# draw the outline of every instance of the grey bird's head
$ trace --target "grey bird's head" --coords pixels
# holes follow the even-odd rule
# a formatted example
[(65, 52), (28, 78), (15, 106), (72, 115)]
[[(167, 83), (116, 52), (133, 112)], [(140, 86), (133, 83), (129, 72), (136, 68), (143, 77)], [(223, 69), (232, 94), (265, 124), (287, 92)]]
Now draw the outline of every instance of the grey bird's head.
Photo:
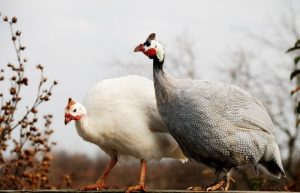
[(134, 50), (134, 52), (142, 52), (151, 59), (157, 58), (160, 62), (164, 61), (165, 53), (163, 47), (156, 39), (156, 35), (155, 33), (151, 33), (148, 37), (145, 42), (138, 45)]

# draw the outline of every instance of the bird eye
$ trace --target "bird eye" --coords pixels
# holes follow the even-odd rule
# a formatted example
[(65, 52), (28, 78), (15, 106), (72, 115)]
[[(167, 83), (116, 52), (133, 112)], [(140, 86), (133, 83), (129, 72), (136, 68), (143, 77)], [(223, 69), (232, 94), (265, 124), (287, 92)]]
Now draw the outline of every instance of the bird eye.
[(78, 109), (74, 109), (73, 112), (75, 113), (77, 110)]
[(149, 47), (151, 44), (149, 41), (147, 41), (142, 45)]

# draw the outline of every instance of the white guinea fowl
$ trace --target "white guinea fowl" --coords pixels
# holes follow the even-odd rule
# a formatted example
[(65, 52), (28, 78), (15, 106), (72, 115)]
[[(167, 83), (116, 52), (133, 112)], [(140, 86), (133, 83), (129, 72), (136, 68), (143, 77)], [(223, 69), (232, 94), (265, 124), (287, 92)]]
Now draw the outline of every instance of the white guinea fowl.
[(74, 101), (70, 98), (65, 109), (65, 125), (74, 119), (78, 134), (85, 140), (93, 143), (99, 146), (111, 159), (103, 173), (99, 179), (95, 184), (83, 187), (83, 190), (96, 190), (108, 188), (104, 181), (120, 157), (126, 158), (132, 156), (141, 160), (141, 168), (140, 181), (138, 185), (128, 188), (127, 192), (138, 190), (145, 190), (144, 182), (146, 171), (146, 161), (152, 159), (172, 158), (184, 160), (186, 159), (175, 141), (168, 132), (167, 128), (161, 119), (157, 109), (153, 85), (153, 82), (143, 77), (130, 75), (129, 76), (105, 80), (99, 82), (89, 91), (84, 100), (83, 105)]

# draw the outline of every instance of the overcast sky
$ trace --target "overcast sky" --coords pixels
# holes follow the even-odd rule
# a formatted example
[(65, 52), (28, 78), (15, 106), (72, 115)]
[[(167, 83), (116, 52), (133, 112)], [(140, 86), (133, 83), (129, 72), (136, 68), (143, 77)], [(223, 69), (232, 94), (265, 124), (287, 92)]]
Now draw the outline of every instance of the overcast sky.
[[(267, 33), (270, 27), (279, 21), (279, 16), (286, 10), (284, 5), (290, 2), (300, 10), (300, 1), (258, 0), (161, 0), (144, 1), (140, 0), (63, 0), (28, 0), (24, 1), (10, 0), (0, 0), (0, 11), (3, 15), (18, 16), (18, 27), (22, 32), (22, 40), (27, 48), (25, 54), (29, 61), (27, 74), (32, 81), (37, 79), (39, 75), (33, 68), (38, 63), (45, 65), (45, 74), (50, 79), (57, 80), (59, 84), (54, 91), (54, 95), (50, 103), (44, 105), (42, 110), (46, 113), (53, 113), (55, 133), (53, 139), (59, 143), (55, 150), (63, 149), (72, 152), (86, 153), (90, 155), (94, 155), (100, 152), (97, 147), (84, 141), (78, 136), (74, 124), (64, 126), (64, 108), (69, 96), (81, 102), (88, 90), (99, 80), (128, 74), (128, 72), (118, 70), (118, 64), (112, 63), (116, 59), (127, 61), (143, 61), (142, 66), (147, 70), (151, 71), (150, 61), (140, 54), (133, 53), (134, 47), (139, 43), (143, 42), (148, 35), (153, 32), (157, 33), (158, 39), (166, 46), (167, 54), (177, 37), (185, 35), (194, 42), (201, 73), (205, 78), (212, 78), (215, 74), (214, 67), (223, 63), (229, 53), (242, 45), (245, 40), (243, 32), (247, 31), (263, 35)], [(0, 64), (1, 68), (9, 62), (15, 62), (15, 56), (7, 24), (0, 22)], [(32, 95), (32, 89), (24, 92), (27, 101)]]

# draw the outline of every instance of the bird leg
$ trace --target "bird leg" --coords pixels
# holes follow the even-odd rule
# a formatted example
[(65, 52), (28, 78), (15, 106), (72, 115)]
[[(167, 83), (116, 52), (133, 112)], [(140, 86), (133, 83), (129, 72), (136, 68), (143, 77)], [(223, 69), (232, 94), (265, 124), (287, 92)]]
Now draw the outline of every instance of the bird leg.
[(223, 178), (222, 180), (215, 184), (208, 187), (199, 187), (201, 186), (197, 187), (190, 187), (186, 190), (195, 191), (213, 191), (221, 189), (224, 185), (225, 184), (225, 180)]
[(230, 185), (230, 181), (236, 182), (235, 181), (232, 177), (232, 173), (233, 169), (231, 169), (226, 175), (226, 185), (224, 189), (226, 192), (228, 190)]
[(215, 180), (214, 179), (213, 185), (210, 186), (205, 188), (203, 187), (192, 187), (188, 188), (188, 190), (195, 191), (208, 191), (223, 190), (228, 191), (230, 185), (230, 181), (234, 181), (231, 176), (232, 174), (233, 169), (232, 169), (224, 175), (222, 179), (218, 182), (218, 179), (220, 174), (222, 170), (218, 169), (217, 169), (214, 176)]
[[(230, 171), (225, 174), (222, 180), (215, 184), (211, 186), (206, 188), (206, 191), (213, 191), (217, 190), (224, 189), (224, 191), (228, 191), (230, 184), (231, 179), (233, 181), (234, 181), (231, 176), (232, 174), (233, 169), (230, 170)], [(225, 188), (224, 186), (225, 184)]]
[(112, 157), (110, 161), (107, 165), (101, 176), (97, 181), (95, 184), (90, 185), (82, 187), (79, 189), (84, 191), (87, 190), (97, 190), (108, 189), (108, 187), (105, 183), (105, 181), (113, 167), (114, 167), (118, 160), (117, 157)]
[(213, 185), (206, 188), (206, 191), (213, 191), (218, 190), (226, 184), (224, 183), (226, 183), (224, 179), (222, 179), (222, 180), (218, 182), (218, 183)]
[[(215, 171), (213, 179), (214, 180), (210, 183), (213, 184), (217, 184), (217, 183), (219, 179), (220, 174), (222, 170), (223, 169), (217, 168)], [(195, 191), (206, 191), (207, 189), (208, 188), (197, 186), (199, 187), (190, 187), (186, 190)]]
[(147, 162), (146, 161), (142, 159), (141, 162), (141, 166), (140, 177), (139, 184), (134, 186), (128, 187), (126, 191), (126, 193), (130, 193), (134, 191), (140, 190), (142, 191), (146, 191), (147, 189), (145, 185), (145, 179), (147, 166)]
[(211, 184), (215, 184), (219, 181), (220, 175), (222, 171), (222, 168), (216, 168), (214, 175), (213, 180)]

